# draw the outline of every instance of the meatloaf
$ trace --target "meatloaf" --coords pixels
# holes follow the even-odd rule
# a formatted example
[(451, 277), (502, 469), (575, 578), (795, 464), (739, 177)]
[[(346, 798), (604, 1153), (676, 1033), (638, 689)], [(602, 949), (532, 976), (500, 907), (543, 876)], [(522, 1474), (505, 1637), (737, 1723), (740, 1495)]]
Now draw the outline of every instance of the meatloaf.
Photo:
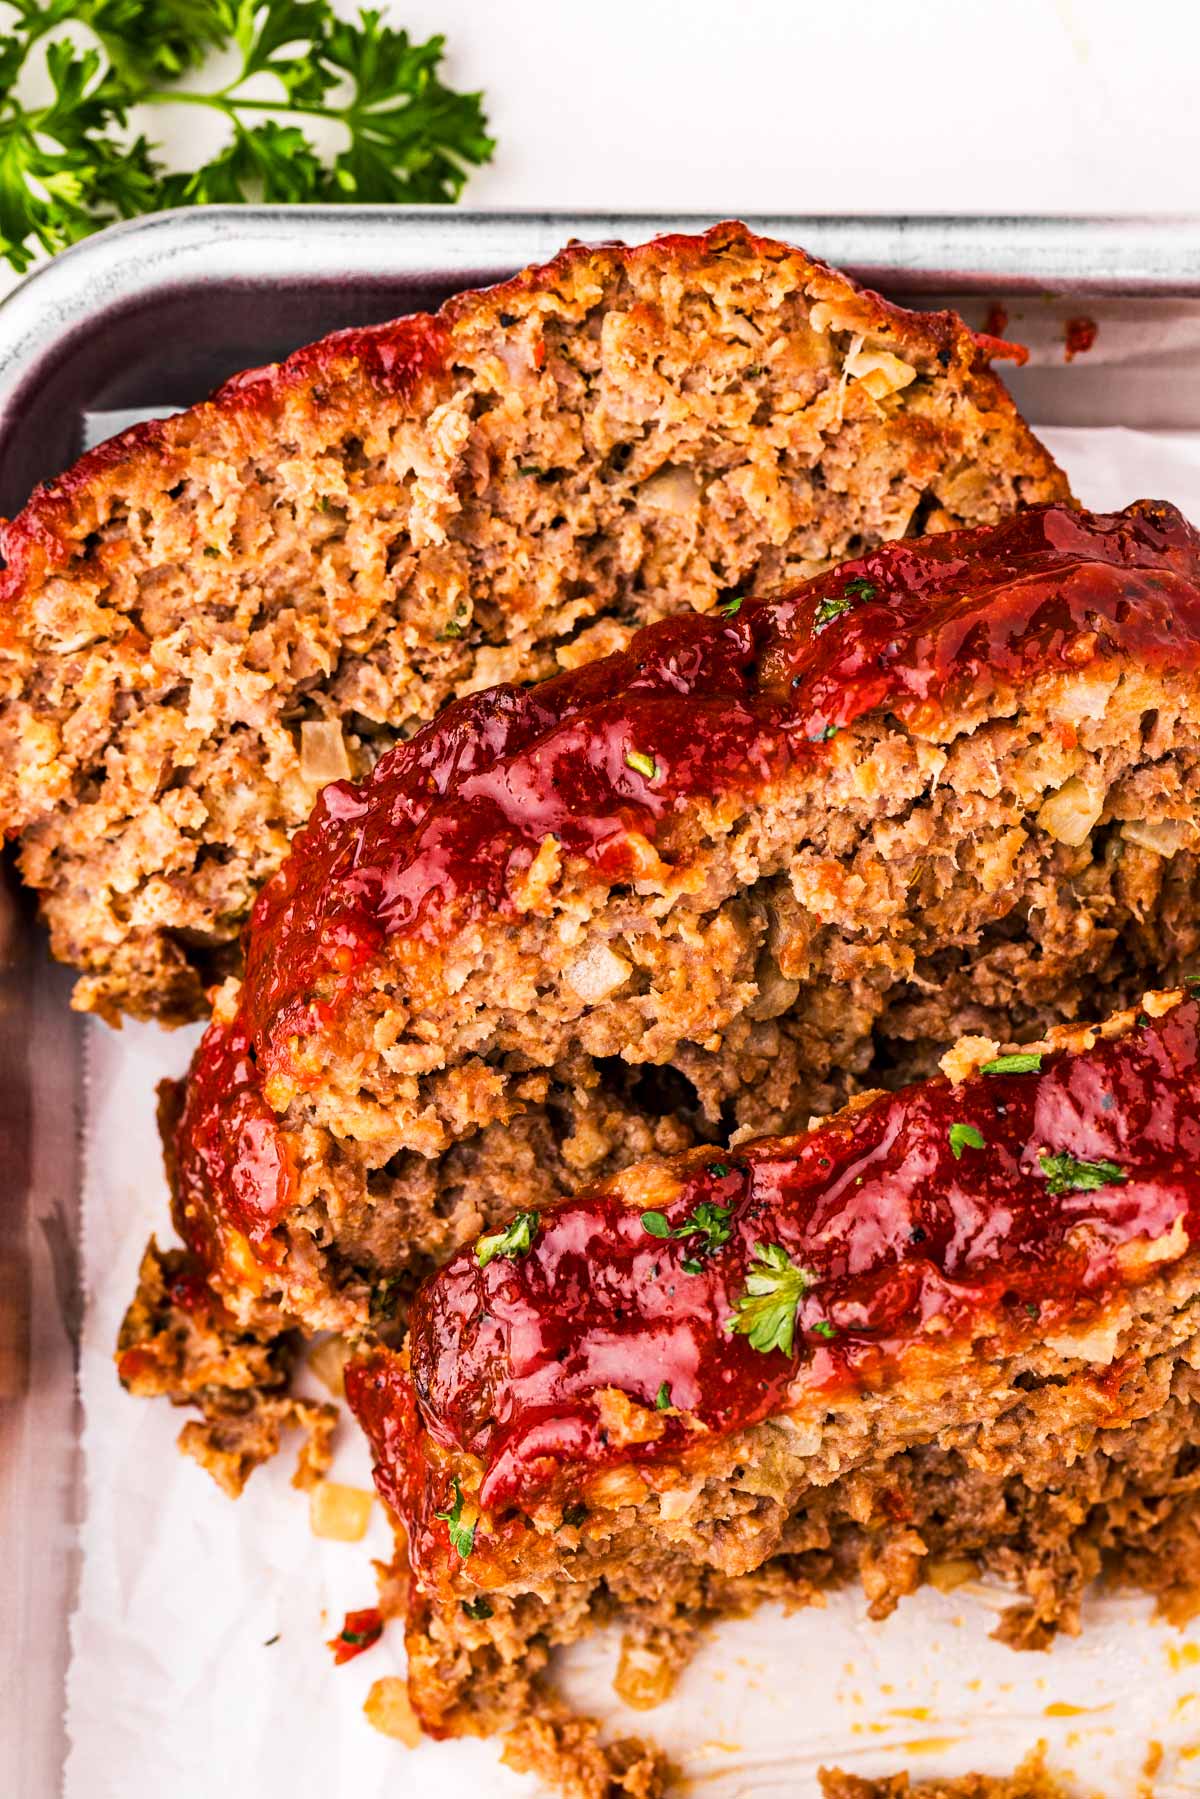
[(998, 1633), (1017, 1647), (1043, 1647), (1057, 1630), (1077, 1631), (1082, 1587), (1110, 1556), (1122, 1578), (1151, 1587), (1176, 1619), (1197, 1606), (1200, 1389), (1200, 1003), (1178, 990), (1145, 994), (1141, 1007), (1097, 1027), (1071, 1026), (1017, 1054), (964, 1042), (945, 1058), (950, 1077), (861, 1098), (806, 1133), (644, 1163), (466, 1246), (417, 1293), (406, 1348), (367, 1347), (347, 1367), (346, 1393), (373, 1446), (378, 1489), (395, 1516), (410, 1569), (407, 1639), (411, 1704), (433, 1736), (517, 1731), (516, 1759), (532, 1730), (546, 1770), (562, 1703), (540, 1686), (552, 1649), (615, 1617), (627, 1629), (616, 1688), (635, 1705), (663, 1697), (699, 1623), (768, 1596), (801, 1603), (826, 1584), (857, 1575), (877, 1619), (925, 1580), (990, 1572), (1019, 1592)]
[(22, 874), (40, 895), (56, 955), (82, 969), (77, 1006), (175, 1020), (202, 1014), (205, 986), (230, 967), (250, 904), (326, 780), (366, 772), (379, 753), (456, 694), (577, 664), (619, 644), (628, 626), (782, 583), (904, 533), (995, 521), (1022, 504), (1064, 498), (1066, 480), (1020, 418), (986, 358), (1011, 347), (973, 336), (954, 315), (902, 311), (796, 250), (731, 224), (634, 248), (579, 246), (495, 289), (454, 298), (438, 313), (336, 334), (272, 367), (236, 376), (207, 403), (112, 439), (36, 495), (0, 540), (0, 830), (19, 834)]
[(778, 596), (649, 626), (625, 652), (526, 690), (502, 687), (453, 704), (356, 785), (331, 784), (256, 907), (247, 939), (245, 984), (225, 988), (168, 1130), (178, 1227), (238, 1320), (357, 1330), (479, 1228), (643, 1157), (702, 1141), (797, 1129), (869, 1078), (886, 1086), (934, 1068), (941, 1045), (971, 1031), (1008, 1042), (1111, 1005), (1176, 967), (1198, 947), (1196, 812), (1200, 797), (1200, 538), (1172, 508), (1146, 502), (1108, 517), (1034, 508), (997, 527), (889, 545)]

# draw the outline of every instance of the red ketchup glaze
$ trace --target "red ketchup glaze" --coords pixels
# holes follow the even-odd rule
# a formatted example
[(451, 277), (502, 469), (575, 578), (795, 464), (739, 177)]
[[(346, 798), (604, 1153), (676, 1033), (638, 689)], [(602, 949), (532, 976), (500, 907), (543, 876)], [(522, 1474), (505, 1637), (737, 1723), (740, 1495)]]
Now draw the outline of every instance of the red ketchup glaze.
[(640, 631), (627, 651), (525, 690), (502, 686), (459, 702), (382, 758), (366, 782), (327, 786), (283, 867), (259, 896), (248, 933), (244, 1012), (262, 1066), (295, 1072), (290, 1044), (324, 1029), (392, 939), (435, 941), (472, 916), (515, 909), (511, 891), (547, 834), (618, 882), (634, 870), (631, 830), (654, 840), (689, 798), (755, 790), (790, 766), (828, 756), (828, 737), (875, 708), (905, 715), (952, 705), (976, 690), (1123, 654), (1149, 664), (1194, 667), (1200, 658), (1200, 537), (1172, 507), (1142, 502), (1124, 513), (1092, 516), (1057, 506), (1029, 510), (998, 526), (890, 544), (776, 598), (744, 602), (733, 616), (680, 616)]
[(262, 1095), (248, 1037), (238, 1021), (229, 1026), (213, 1022), (202, 1039), (184, 1089), (184, 1102), (175, 1133), (175, 1219), (184, 1240), (209, 1270), (221, 1266), (227, 1233), (233, 1228), (249, 1239), (262, 1261), (273, 1260), (272, 1231), (293, 1200), (295, 1177), (278, 1121)]
[(383, 1632), (383, 1618), (378, 1608), (371, 1607), (346, 1613), (341, 1632), (334, 1638), (327, 1641), (327, 1646), (332, 1652), (336, 1666), (343, 1665), (364, 1653), (378, 1642)]
[[(1190, 998), (1166, 1015), (1087, 1052), (1046, 1055), (1040, 1073), (977, 1075), (955, 1089), (943, 1078), (880, 1098), (856, 1114), (805, 1136), (689, 1155), (678, 1164), (684, 1188), (664, 1210), (674, 1229), (705, 1199), (731, 1209), (729, 1241), (704, 1254), (694, 1237), (664, 1241), (645, 1230), (640, 1212), (604, 1185), (546, 1211), (527, 1253), (479, 1267), (473, 1246), (460, 1252), (418, 1292), (410, 1322), (411, 1379), (386, 1350), (369, 1355), (347, 1371), (347, 1396), (373, 1444), (379, 1488), (408, 1527), (416, 1565), (432, 1567), (447, 1556), (445, 1525), (433, 1515), (451, 1505), (445, 1457), (469, 1453), (484, 1465), (478, 1501), (487, 1511), (574, 1489), (595, 1469), (618, 1461), (651, 1464), (704, 1441), (671, 1411), (655, 1441), (623, 1445), (607, 1440), (596, 1392), (614, 1387), (651, 1409), (665, 1382), (672, 1404), (721, 1436), (784, 1409), (789, 1393), (880, 1384), (905, 1348), (986, 1328), (1011, 1342), (1094, 1316), (1100, 1300), (1139, 1277), (1115, 1253), (1136, 1238), (1161, 1239), (1180, 1218), (1192, 1238), (1200, 1234), (1200, 1007)], [(779, 1245), (811, 1278), (797, 1311), (793, 1354), (759, 1350), (727, 1328), (758, 1244)], [(1082, 1161), (1115, 1163), (1123, 1175), (1094, 1190), (1054, 1191), (1039, 1158), (1066, 1152)], [(954, 1123), (976, 1127), (985, 1144), (954, 1155), (949, 1131)]]

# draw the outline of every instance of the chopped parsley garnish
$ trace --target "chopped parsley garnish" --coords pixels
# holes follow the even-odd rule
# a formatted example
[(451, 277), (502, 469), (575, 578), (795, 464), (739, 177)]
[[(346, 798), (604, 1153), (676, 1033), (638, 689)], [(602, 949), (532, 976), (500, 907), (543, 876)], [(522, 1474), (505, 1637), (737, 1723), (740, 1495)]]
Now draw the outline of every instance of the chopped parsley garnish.
[(831, 741), (838, 733), (839, 727), (835, 724), (829, 724), (816, 732), (809, 735), (808, 741), (815, 743)]
[(480, 1621), (492, 1618), (494, 1614), (493, 1608), (487, 1598), (482, 1595), (472, 1600), (465, 1600), (461, 1602), (462, 1609), (466, 1616), (476, 1621)]
[(460, 639), (464, 636), (466, 629), (466, 616), (465, 609), (460, 607), (453, 618), (446, 624), (438, 635), (438, 641), (447, 641)]
[(819, 1320), (814, 1322), (810, 1328), (814, 1333), (827, 1340), (831, 1340), (837, 1337), (837, 1330), (828, 1320)]
[(627, 750), (625, 754), (625, 762), (628, 767), (644, 776), (645, 780), (652, 781), (656, 778), (658, 772), (654, 757), (644, 752), (637, 750)]
[(701, 1262), (694, 1257), (686, 1257), (681, 1260), (680, 1266), (683, 1272), (693, 1275), (698, 1275), (703, 1272)]
[(481, 1268), (486, 1267), (497, 1255), (512, 1259), (529, 1252), (540, 1222), (539, 1214), (535, 1211), (524, 1211), (517, 1213), (505, 1228), (501, 1231), (480, 1237), (476, 1246), (476, 1259)]
[[(641, 1214), (642, 1227), (651, 1235), (660, 1239), (686, 1239), (698, 1236), (704, 1240), (696, 1246), (697, 1255), (711, 1254), (728, 1242), (731, 1234), (731, 1208), (706, 1200), (698, 1203), (688, 1218), (674, 1229), (661, 1211), (651, 1210)], [(681, 1265), (686, 1272), (697, 1273), (701, 1271), (699, 1262), (687, 1258)]]
[(1038, 1160), (1050, 1193), (1056, 1195), (1076, 1191), (1090, 1191), (1121, 1183), (1127, 1179), (1127, 1174), (1118, 1164), (1106, 1159), (1087, 1160), (1077, 1158), (1066, 1152), (1052, 1153), (1041, 1151)]
[(1041, 1072), (1042, 1058), (1040, 1053), (1032, 1052), (1019, 1052), (998, 1057), (982, 1065), (980, 1072), (986, 1075), (1019, 1074)]
[(741, 610), (745, 596), (737, 595), (720, 604), (717, 609), (725, 618), (734, 617)]
[(663, 1411), (669, 1409), (672, 1405), (670, 1385), (664, 1380), (658, 1390), (655, 1402), (656, 1410)]
[(728, 1165), (717, 1162), (708, 1165), (708, 1171), (714, 1178), (721, 1179), (725, 1178), (730, 1174), (730, 1169)]
[(822, 599), (815, 610), (812, 629), (814, 634), (818, 634), (839, 617), (851, 610), (855, 604), (854, 598), (842, 595)]
[(874, 598), (876, 593), (876, 588), (874, 584), (863, 577), (855, 577), (846, 583), (845, 594), (855, 601), (868, 601)]
[(462, 1520), (464, 1500), (458, 1476), (451, 1476), (451, 1488), (453, 1502), (449, 1507), (434, 1514), (436, 1518), (447, 1523), (451, 1544), (463, 1560), (468, 1559), (474, 1547), (475, 1523), (464, 1524)]
[(979, 1150), (985, 1148), (985, 1140), (980, 1130), (973, 1125), (957, 1122), (951, 1125), (949, 1132), (949, 1142), (955, 1160), (961, 1159), (964, 1149), (971, 1148)]
[(787, 1356), (792, 1354), (797, 1310), (801, 1300), (815, 1280), (812, 1273), (796, 1264), (782, 1247), (776, 1244), (759, 1244), (754, 1247), (752, 1266), (747, 1274), (745, 1290), (737, 1300), (735, 1314), (725, 1321), (725, 1330), (747, 1335), (752, 1348), (763, 1353), (778, 1349)]

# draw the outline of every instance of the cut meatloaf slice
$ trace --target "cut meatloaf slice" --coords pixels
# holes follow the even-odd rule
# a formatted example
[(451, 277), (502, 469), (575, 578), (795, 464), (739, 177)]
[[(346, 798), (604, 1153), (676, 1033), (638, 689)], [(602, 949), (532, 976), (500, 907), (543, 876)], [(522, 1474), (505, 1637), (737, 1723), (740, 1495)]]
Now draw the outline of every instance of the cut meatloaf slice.
[(798, 1129), (865, 1075), (887, 1086), (935, 1066), (939, 1047), (963, 1031), (1018, 1039), (1137, 991), (1198, 947), (1196, 804), (1200, 798), (1200, 539), (1172, 509), (1145, 503), (1109, 517), (1033, 509), (994, 529), (888, 546), (778, 598), (648, 627), (627, 652), (523, 692), (506, 687), (460, 702), (383, 760), (363, 786), (331, 785), (253, 914), (244, 986), (228, 988), (192, 1069), (172, 1147), (177, 1224), (237, 1317), (351, 1330), (489, 1221), (680, 1142)]
[(205, 985), (232, 965), (240, 926), (324, 781), (356, 773), (450, 698), (498, 681), (537, 678), (615, 647), (627, 626), (780, 583), (907, 532), (994, 521), (1023, 504), (1066, 497), (1066, 483), (986, 364), (1009, 347), (974, 337), (954, 315), (902, 311), (792, 248), (728, 225), (635, 248), (579, 246), (495, 289), (454, 298), (439, 313), (337, 334), (273, 367), (238, 376), (205, 405), (114, 438), (38, 494), (0, 540), (0, 828), (20, 835), (22, 873), (41, 896), (56, 955), (85, 971), (75, 998), (81, 1008), (178, 1019), (201, 1014)]
[(699, 1622), (770, 1597), (801, 1603), (826, 1584), (859, 1575), (877, 1619), (926, 1579), (991, 1572), (1021, 1594), (998, 1632), (1017, 1647), (1043, 1647), (1057, 1629), (1078, 1630), (1081, 1589), (1107, 1558), (1116, 1576), (1151, 1587), (1177, 1619), (1200, 1602), (1196, 1440), (1200, 1413), (1200, 1003), (1175, 989), (1099, 1027), (1063, 1027), (1047, 1042), (1003, 1058), (972, 1042), (945, 1058), (954, 1076), (862, 1098), (805, 1134), (646, 1163), (466, 1247), (418, 1291), (404, 1351), (368, 1346), (347, 1366), (346, 1393), (373, 1446), (378, 1489), (395, 1515), (412, 1573), (407, 1628), (411, 1704), (433, 1736), (521, 1730), (528, 1708), (559, 1703), (540, 1683), (552, 1649), (615, 1617), (628, 1630), (616, 1689), (636, 1704), (663, 1698)]

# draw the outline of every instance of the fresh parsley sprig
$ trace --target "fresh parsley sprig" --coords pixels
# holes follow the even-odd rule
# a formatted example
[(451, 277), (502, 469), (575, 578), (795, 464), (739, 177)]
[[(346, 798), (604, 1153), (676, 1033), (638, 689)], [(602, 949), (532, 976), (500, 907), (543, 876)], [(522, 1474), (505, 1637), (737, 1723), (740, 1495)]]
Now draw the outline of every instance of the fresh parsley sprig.
[(476, 1259), (480, 1268), (485, 1268), (497, 1256), (512, 1260), (527, 1253), (531, 1248), (540, 1224), (540, 1215), (535, 1211), (521, 1211), (516, 1214), (504, 1229), (479, 1238), (476, 1245)]
[(802, 1298), (814, 1283), (814, 1274), (794, 1262), (782, 1246), (775, 1244), (759, 1244), (754, 1247), (751, 1267), (746, 1277), (745, 1289), (735, 1302), (735, 1312), (725, 1323), (725, 1330), (746, 1335), (752, 1348), (763, 1353), (778, 1349), (787, 1356), (792, 1354), (797, 1311)]
[[(441, 82), (442, 36), (418, 44), (367, 9), (354, 21), (337, 18), (328, 0), (28, 0), (12, 0), (13, 19), (0, 46), (0, 255), (22, 273), (40, 250), (55, 252), (112, 221), (171, 206), (213, 202), (452, 202), (460, 196), (470, 168), (489, 161), (493, 148), (480, 95), (459, 93)], [(130, 137), (129, 117), (134, 106), (199, 106), (222, 114), (232, 134), (226, 146), (196, 170), (168, 173), (145, 136)], [(207, 91), (178, 81), (202, 67), (212, 52), (233, 50), (239, 62), (233, 78)], [(313, 120), (340, 126), (344, 145), (324, 154), (306, 134)], [(34, 103), (25, 97), (43, 71), (51, 98)], [(274, 93), (262, 93), (264, 75), (273, 81)]]
[(1126, 1171), (1113, 1161), (1102, 1158), (1093, 1160), (1077, 1158), (1066, 1152), (1053, 1153), (1041, 1151), (1038, 1159), (1041, 1172), (1047, 1183), (1047, 1189), (1053, 1196), (1075, 1191), (1095, 1191), (1105, 1187), (1124, 1183), (1128, 1177)]
[(476, 1527), (474, 1518), (467, 1521), (463, 1520), (464, 1498), (459, 1479), (456, 1475), (451, 1477), (450, 1488), (451, 1503), (441, 1510), (435, 1511), (434, 1516), (447, 1524), (448, 1533), (451, 1544), (463, 1561), (467, 1560), (473, 1552)]

